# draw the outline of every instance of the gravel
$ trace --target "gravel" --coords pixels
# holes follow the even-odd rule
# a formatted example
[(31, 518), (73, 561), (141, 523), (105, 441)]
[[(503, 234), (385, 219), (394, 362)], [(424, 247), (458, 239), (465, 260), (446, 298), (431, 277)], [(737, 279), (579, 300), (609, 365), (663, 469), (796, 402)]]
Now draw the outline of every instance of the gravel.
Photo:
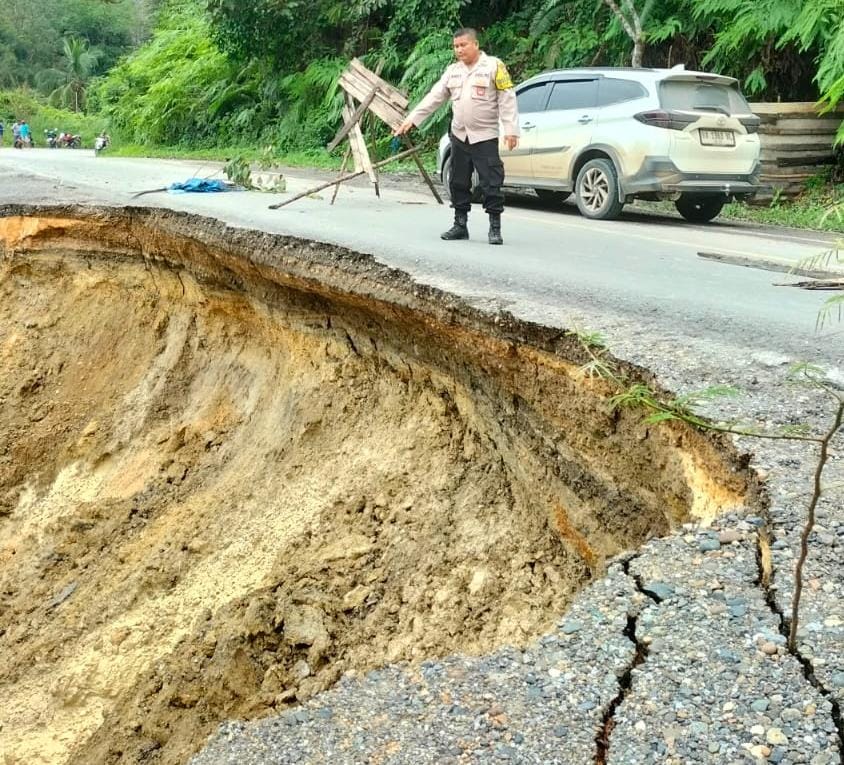
[(522, 650), (507, 646), (486, 657), (452, 657), (415, 666), (391, 666), (358, 679), (349, 677), (299, 710), (291, 710), (277, 718), (248, 724), (230, 723), (224, 725), (202, 753), (192, 760), (193, 765), (280, 763), (427, 763), (504, 762), (562, 764), (592, 761), (605, 712), (619, 693), (619, 680), (635, 658), (636, 646), (624, 634), (630, 615), (646, 600), (617, 563), (604, 578), (579, 599), (555, 631)]

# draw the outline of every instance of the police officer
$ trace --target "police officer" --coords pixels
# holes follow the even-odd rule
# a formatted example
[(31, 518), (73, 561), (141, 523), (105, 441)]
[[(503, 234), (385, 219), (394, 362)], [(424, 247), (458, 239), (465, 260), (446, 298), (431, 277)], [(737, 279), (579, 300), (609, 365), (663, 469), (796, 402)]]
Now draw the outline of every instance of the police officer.
[(484, 196), (484, 208), (489, 216), (489, 244), (502, 244), (501, 225), (504, 197), (501, 189), (504, 179), (504, 170), (498, 149), (499, 121), (503, 124), (504, 146), (511, 151), (517, 147), (519, 133), (517, 104), (512, 82), (504, 63), (480, 50), (476, 30), (462, 27), (453, 34), (453, 47), (457, 62), (449, 66), (441, 78), (401, 125), (395, 131), (396, 136), (404, 134), (422, 123), (449, 99), (452, 103), (453, 117), (450, 130), (452, 168), (450, 182), (450, 196), (455, 213), (453, 226), (440, 237), (446, 240), (468, 239), (467, 219), (471, 206), (471, 182), (473, 166), (477, 171)]

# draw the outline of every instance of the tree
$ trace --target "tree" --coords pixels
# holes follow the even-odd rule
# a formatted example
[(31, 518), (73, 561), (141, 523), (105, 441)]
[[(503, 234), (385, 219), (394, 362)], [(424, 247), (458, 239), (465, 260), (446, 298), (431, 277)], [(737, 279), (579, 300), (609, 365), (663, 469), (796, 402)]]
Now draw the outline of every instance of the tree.
[(641, 10), (637, 10), (633, 0), (621, 0), (621, 7), (613, 0), (603, 0), (619, 21), (626, 34), (632, 41), (634, 46), (631, 63), (633, 67), (642, 67), (645, 44), (644, 27), (653, 5), (653, 0), (644, 0)]
[(88, 82), (100, 56), (100, 52), (89, 47), (87, 41), (72, 36), (63, 40), (63, 52), (64, 58), (61, 69), (48, 69), (39, 74), (38, 81), (40, 86), (56, 85), (49, 96), (51, 100), (76, 112), (83, 111)]

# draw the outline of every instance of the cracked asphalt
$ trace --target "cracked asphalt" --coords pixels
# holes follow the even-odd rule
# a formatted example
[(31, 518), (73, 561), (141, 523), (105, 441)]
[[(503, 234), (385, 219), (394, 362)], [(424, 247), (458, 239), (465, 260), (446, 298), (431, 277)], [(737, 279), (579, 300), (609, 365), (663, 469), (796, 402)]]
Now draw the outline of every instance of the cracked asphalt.
[[(844, 762), (844, 581), (844, 513), (839, 486), (844, 479), (843, 436), (833, 443), (806, 571), (797, 652), (789, 653), (785, 644), (796, 557), (816, 460), (816, 450), (796, 442), (739, 439), (766, 480), (769, 507), (758, 513), (723, 517), (711, 528), (687, 527), (612, 563), (605, 576), (581, 593), (554, 631), (524, 650), (506, 647), (484, 657), (453, 656), (416, 667), (391, 666), (362, 677), (347, 676), (335, 688), (279, 718), (224, 725), (192, 762), (196, 765), (294, 763), (625, 763), (767, 763), (824, 765)], [(708, 404), (705, 413), (718, 420), (747, 422), (764, 429), (804, 423), (818, 432), (829, 426), (831, 407), (823, 393), (789, 384), (788, 367), (801, 360), (823, 365), (830, 383), (844, 389), (841, 323), (815, 332), (815, 316), (823, 297), (771, 286), (784, 275), (690, 260), (689, 253), (718, 248), (795, 259), (833, 245), (829, 238), (718, 226), (708, 233), (667, 220), (647, 220), (631, 215), (618, 226), (583, 227), (582, 221), (528, 205), (511, 214), (510, 244), (493, 255), (480, 243), (472, 243), (456, 257), (433, 237), (423, 247), (418, 238), (448, 214), (430, 209), (414, 191), (396, 190), (394, 200), (375, 203), (355, 189), (343, 214), (317, 199), (271, 218), (260, 195), (242, 195), (236, 211), (223, 199), (141, 198), (145, 204), (163, 204), (213, 215), (234, 224), (315, 237), (316, 231), (411, 273), (415, 279), (460, 294), (473, 304), (550, 325), (602, 330), (614, 354), (654, 370), (663, 385), (682, 394), (717, 383), (737, 386), (740, 397)], [(0, 202), (128, 202), (126, 159), (119, 166), (122, 185), (105, 171), (80, 175), (80, 165), (30, 162), (0, 154)], [(182, 180), (184, 165), (138, 164), (131, 190), (157, 185), (160, 178)], [(386, 221), (382, 210), (391, 203), (401, 212)], [(576, 257), (554, 257), (567, 244)], [(549, 229), (541, 241), (532, 229)]]

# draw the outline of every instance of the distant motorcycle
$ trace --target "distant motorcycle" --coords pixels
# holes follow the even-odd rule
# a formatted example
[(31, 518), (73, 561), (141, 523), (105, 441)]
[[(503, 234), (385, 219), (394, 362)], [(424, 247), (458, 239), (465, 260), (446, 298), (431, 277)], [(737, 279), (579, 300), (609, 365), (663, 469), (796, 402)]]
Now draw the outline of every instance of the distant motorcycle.
[(82, 147), (82, 140), (80, 135), (63, 132), (58, 135), (58, 143), (59, 147), (77, 149)]
[(97, 136), (95, 140), (94, 148), (95, 156), (97, 156), (110, 145), (110, 137), (104, 133)]
[(53, 149), (58, 148), (58, 140), (59, 134), (57, 129), (45, 129), (44, 131), (48, 147)]

